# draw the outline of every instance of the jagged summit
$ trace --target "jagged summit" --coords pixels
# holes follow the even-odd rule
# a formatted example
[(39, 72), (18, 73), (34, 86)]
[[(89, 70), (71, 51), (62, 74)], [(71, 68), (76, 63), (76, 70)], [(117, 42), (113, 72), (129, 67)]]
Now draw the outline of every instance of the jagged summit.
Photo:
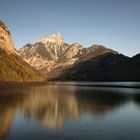
[(54, 43), (60, 46), (60, 45), (64, 44), (64, 40), (60, 32), (58, 32), (52, 35), (46, 35), (44, 36), (38, 40), (37, 41), (36, 43), (40, 42), (44, 44), (45, 45), (49, 45), (53, 43)]
[(71, 45), (81, 46), (82, 46), (82, 45), (76, 42)]

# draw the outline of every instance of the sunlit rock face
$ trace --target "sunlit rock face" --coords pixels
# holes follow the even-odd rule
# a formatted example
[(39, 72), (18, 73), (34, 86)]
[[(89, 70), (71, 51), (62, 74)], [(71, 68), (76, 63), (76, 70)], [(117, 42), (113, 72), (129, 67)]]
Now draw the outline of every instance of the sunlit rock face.
[(64, 44), (64, 40), (61, 34), (61, 33), (58, 32), (52, 35), (48, 35), (44, 36), (38, 40), (36, 41), (39, 42), (40, 42), (44, 44), (45, 45), (49, 45), (53, 43), (57, 45), (58, 46), (60, 46)]
[(17, 54), (16, 50), (15, 50), (13, 41), (11, 35), (10, 31), (9, 30), (5, 24), (0, 20), (0, 47), (3, 49), (8, 50), (8, 52), (15, 53)]
[(59, 59), (67, 49), (68, 47), (68, 45), (64, 43), (64, 39), (62, 37), (60, 33), (57, 33), (53, 35), (47, 35), (42, 37), (41, 39), (37, 40), (35, 44), (28, 44), (26, 45), (18, 51), (23, 59), (32, 66), (44, 73), (46, 74), (47, 73), (51, 71), (56, 64)]
[(59, 59), (59, 63), (56, 65), (57, 67), (60, 66), (72, 65), (79, 59), (75, 57), (79, 51), (83, 49), (83, 48), (80, 44), (76, 43), (73, 43), (75, 44), (70, 45), (66, 51), (64, 53)]

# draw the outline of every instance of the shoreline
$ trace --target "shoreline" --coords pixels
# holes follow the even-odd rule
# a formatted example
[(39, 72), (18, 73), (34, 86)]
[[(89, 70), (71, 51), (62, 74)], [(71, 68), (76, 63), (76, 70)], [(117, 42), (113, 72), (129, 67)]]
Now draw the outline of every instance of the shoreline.
[(0, 88), (13, 87), (17, 87), (15, 88), (22, 87), (26, 87), (30, 86), (28, 87), (33, 86), (41, 86), (43, 84), (47, 84), (47, 82), (45, 81), (40, 81), (28, 82), (14, 81), (0, 81)]
[(121, 82), (115, 81), (117, 82), (113, 81), (113, 82), (108, 81), (104, 82), (105, 81), (101, 82), (94, 82), (96, 81), (92, 82), (86, 81), (87, 82), (83, 81), (64, 81), (66, 82), (62, 81), (42, 81), (28, 82), (12, 81), (0, 81), (0, 89), (5, 88), (11, 88), (9, 87), (14, 88), (14, 87), (17, 88), (23, 87), (40, 86), (54, 85), (69, 86), (76, 86), (91, 87), (112, 88), (140, 88), (140, 82), (128, 81), (123, 81), (125, 82), (119, 81)]

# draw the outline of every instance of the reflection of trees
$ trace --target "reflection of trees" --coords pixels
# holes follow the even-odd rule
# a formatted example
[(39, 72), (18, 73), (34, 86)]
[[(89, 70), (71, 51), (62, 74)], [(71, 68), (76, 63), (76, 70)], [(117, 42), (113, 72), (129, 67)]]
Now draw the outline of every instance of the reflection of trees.
[(11, 127), (14, 116), (14, 113), (18, 105), (19, 105), (24, 101), (24, 97), (26, 97), (22, 94), (20, 94), (19, 90), (13, 90), (6, 88), (8, 89), (4, 89), (2, 92), (1, 94), (0, 92), (0, 140), (6, 139), (5, 138), (8, 134), (9, 131)]
[(60, 86), (56, 85), (50, 86), (51, 85), (42, 87), (40, 86), (32, 88), (26, 88), (18, 89), (10, 91), (11, 90), (6, 90), (4, 94), (8, 96), (1, 96), (0, 94), (0, 138), (4, 137), (8, 133), (14, 114), (15, 111), (18, 110), (26, 117), (39, 121), (43, 126), (48, 127), (55, 129), (62, 127), (66, 119), (70, 117), (74, 119), (78, 119), (81, 115), (88, 111), (89, 112), (98, 117), (99, 115), (101, 116), (108, 112), (108, 111), (112, 111), (116, 108), (131, 100), (135, 102), (140, 104), (140, 95), (138, 94), (124, 94), (118, 91), (103, 90), (99, 89), (83, 88), (77, 88), (73, 86)]
[(13, 118), (13, 111), (14, 110), (10, 109), (6, 111), (0, 111), (0, 140), (6, 139), (4, 138), (8, 135), (7, 134), (9, 131), (10, 130)]
[(120, 93), (110, 91), (106, 90), (103, 91), (99, 89), (97, 90), (88, 90), (88, 93), (87, 90), (82, 90), (76, 94), (76, 98), (78, 103), (79, 103), (79, 108), (83, 111), (81, 112), (89, 111), (95, 116), (103, 115), (104, 114), (108, 112), (109, 111), (111, 111), (117, 107), (121, 106), (122, 105), (127, 101), (128, 101), (130, 97)]

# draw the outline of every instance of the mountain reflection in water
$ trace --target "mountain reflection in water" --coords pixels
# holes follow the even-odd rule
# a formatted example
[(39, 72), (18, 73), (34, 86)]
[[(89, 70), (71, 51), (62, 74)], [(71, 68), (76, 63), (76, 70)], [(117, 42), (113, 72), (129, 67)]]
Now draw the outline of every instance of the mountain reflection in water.
[(89, 112), (91, 113), (93, 117), (99, 117), (105, 115), (109, 112), (111, 112), (129, 102), (132, 102), (139, 106), (140, 104), (140, 94), (138, 92), (126, 93), (127, 89), (121, 89), (119, 90), (111, 88), (103, 88), (81, 87), (72, 86), (54, 85), (50, 85), (48, 86), (27, 87), (23, 88), (3, 89), (0, 93), (0, 140), (3, 140), (8, 134), (12, 125), (14, 119), (14, 115), (18, 112), (25, 117), (36, 121), (40, 123), (43, 127), (47, 128), (51, 128), (54, 130), (62, 128), (66, 120), (70, 118), (74, 120), (78, 120), (84, 113)]

